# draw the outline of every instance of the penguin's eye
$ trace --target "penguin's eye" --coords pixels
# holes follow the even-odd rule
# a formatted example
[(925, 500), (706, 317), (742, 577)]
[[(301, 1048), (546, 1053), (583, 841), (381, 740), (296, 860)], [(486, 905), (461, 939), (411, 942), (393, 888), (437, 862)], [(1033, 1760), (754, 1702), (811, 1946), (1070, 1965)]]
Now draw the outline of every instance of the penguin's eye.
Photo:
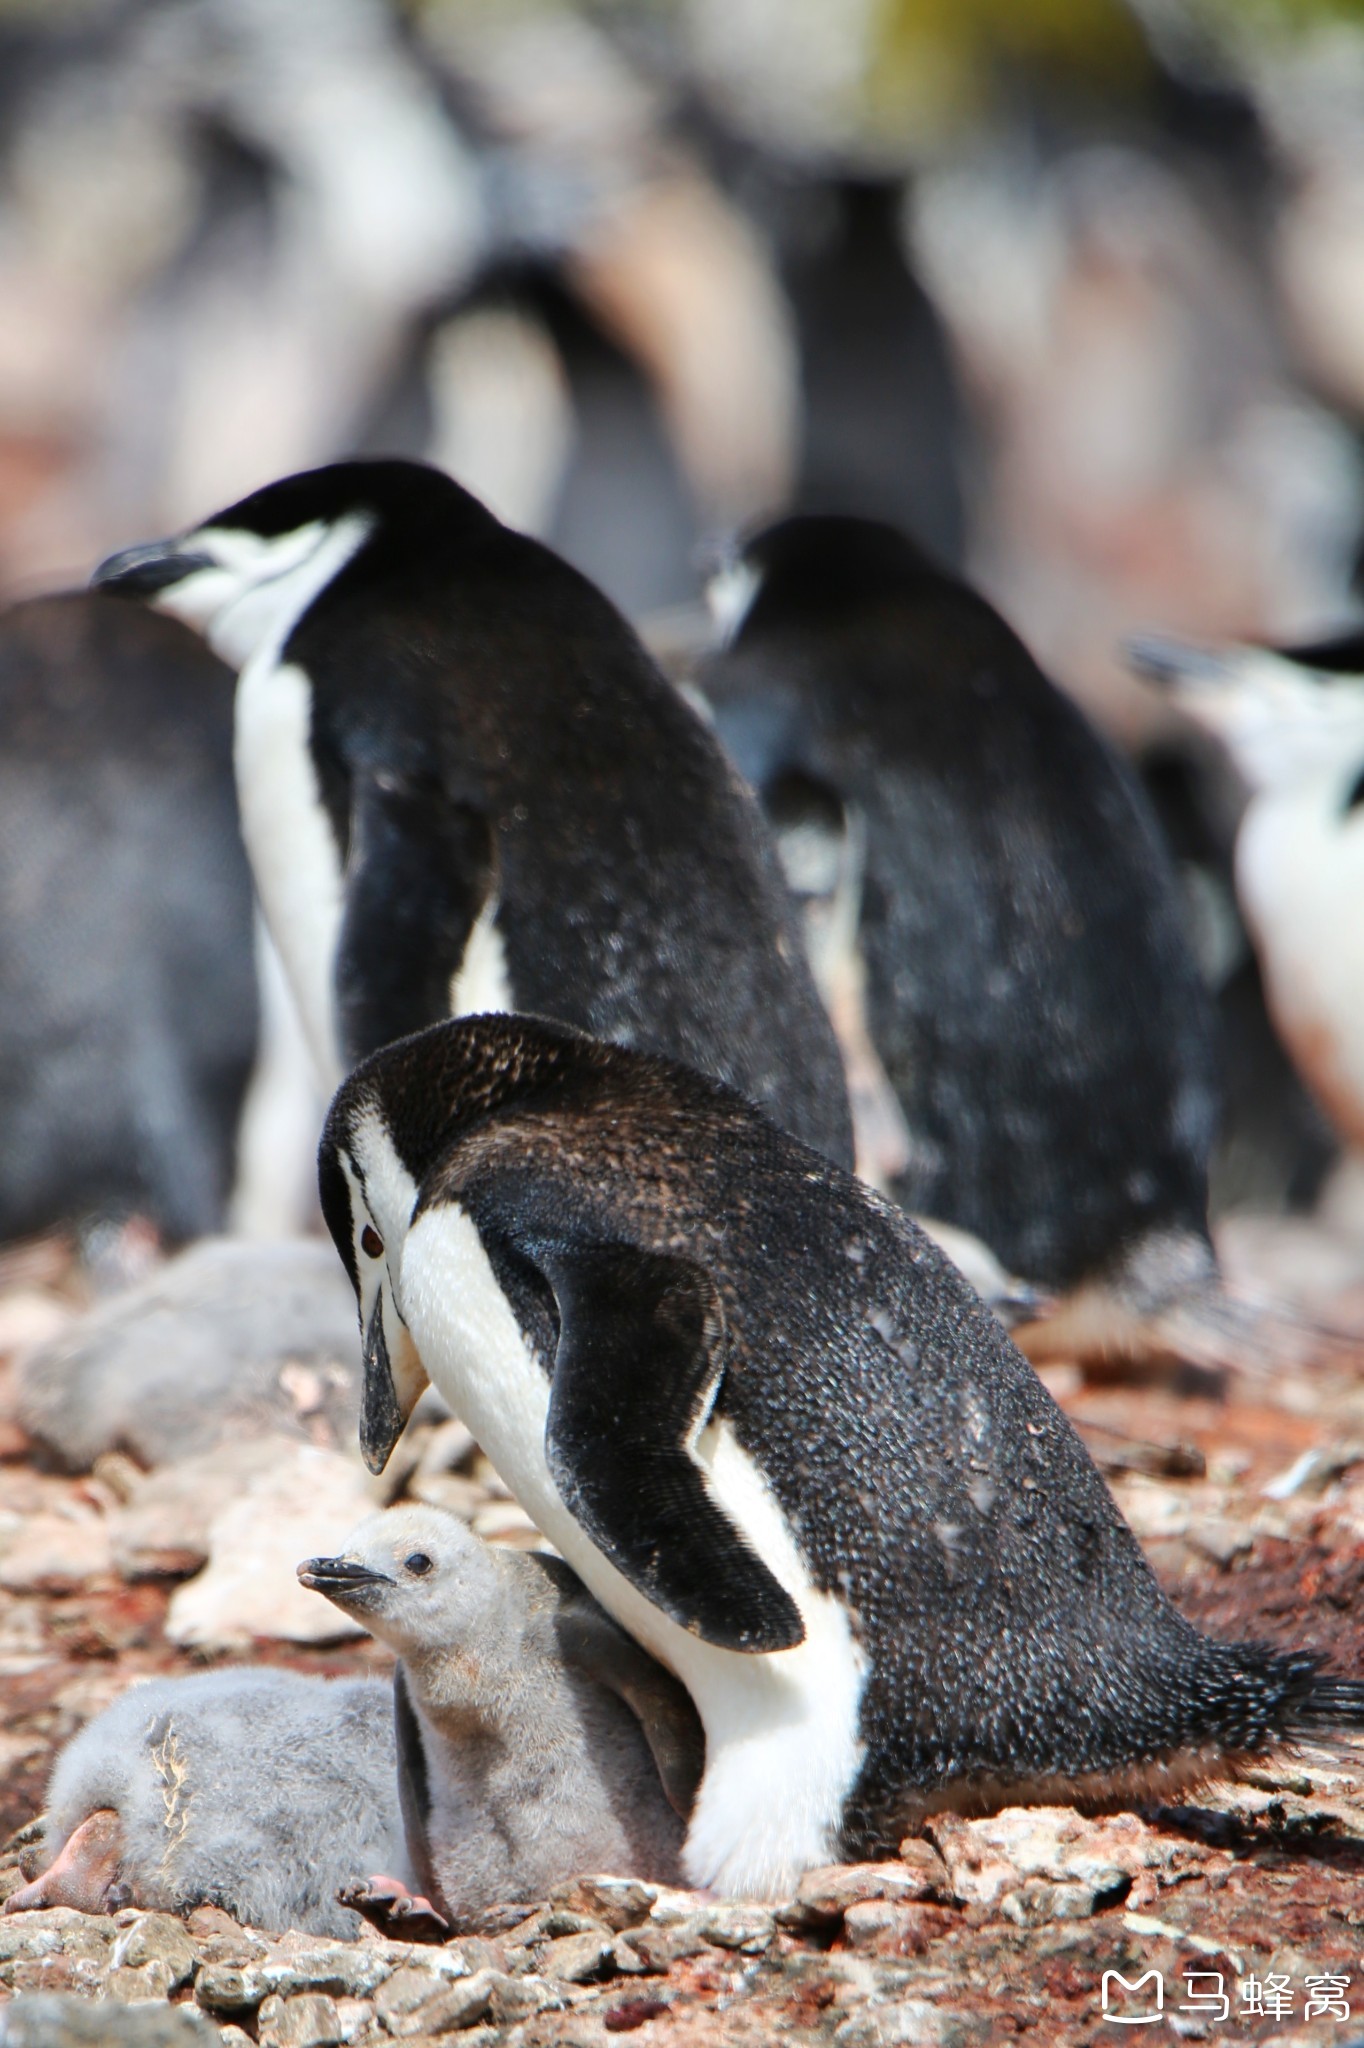
[(405, 1569), (416, 1575), (424, 1575), (432, 1569), (432, 1559), (424, 1553), (417, 1552), (410, 1555), (404, 1560)]
[(375, 1259), (382, 1257), (384, 1250), (383, 1242), (372, 1224), (366, 1224), (360, 1236), (361, 1247), (368, 1257)]

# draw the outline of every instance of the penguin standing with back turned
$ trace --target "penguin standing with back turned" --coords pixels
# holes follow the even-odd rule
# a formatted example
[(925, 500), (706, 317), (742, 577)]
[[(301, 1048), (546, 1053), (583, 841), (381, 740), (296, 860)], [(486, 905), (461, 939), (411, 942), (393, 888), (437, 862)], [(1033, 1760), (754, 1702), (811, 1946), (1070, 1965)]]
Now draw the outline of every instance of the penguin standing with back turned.
[(1074, 1431), (997, 1322), (925, 1234), (875, 1192), (783, 1133), (735, 1093), (673, 1062), (590, 1041), (542, 1020), (492, 1016), (438, 1025), (365, 1061), (333, 1100), (318, 1161), (323, 1213), (358, 1294), (365, 1372), (360, 1445), (380, 1470), (428, 1378), (465, 1419), (533, 1519), (608, 1611), (688, 1688), (704, 1724), (706, 1762), (682, 1858), (688, 1880), (734, 1895), (786, 1896), (804, 1867), (890, 1848), (925, 1810), (1027, 1800), (1163, 1796), (1294, 1739), (1364, 1726), (1364, 1684), (1318, 1677), (1316, 1658), (1208, 1640), (1171, 1607)]
[(1216, 1366), (1246, 1354), (1255, 1328), (1223, 1291), (1207, 1227), (1207, 1179), (1220, 1102), (1212, 1012), (1186, 933), (1175, 874), (1136, 779), (986, 601), (889, 525), (834, 516), (789, 518), (756, 537), (715, 587), (716, 610), (728, 640), (701, 675), (722, 739), (779, 819), (793, 792), (822, 791), (863, 837), (858, 947), (867, 1034), (903, 1112), (905, 1145), (891, 1191), (912, 1211), (974, 1232), (1012, 1272), (1063, 1297), (1053, 1315), (1023, 1340), (1040, 1351), (1172, 1350)]
[(128, 549), (96, 571), (96, 587), (143, 599), (199, 628), (239, 675), (235, 714), (236, 767), (243, 828), (260, 896), (322, 1071), (332, 1086), (364, 1053), (446, 1015), (517, 1008), (560, 1018), (601, 1038), (664, 1051), (738, 1087), (796, 1134), (839, 1161), (851, 1160), (851, 1132), (839, 1050), (816, 994), (763, 817), (704, 723), (659, 673), (631, 629), (596, 588), (544, 546), (510, 530), (443, 473), (413, 462), (342, 462), (271, 485), (173, 541)]

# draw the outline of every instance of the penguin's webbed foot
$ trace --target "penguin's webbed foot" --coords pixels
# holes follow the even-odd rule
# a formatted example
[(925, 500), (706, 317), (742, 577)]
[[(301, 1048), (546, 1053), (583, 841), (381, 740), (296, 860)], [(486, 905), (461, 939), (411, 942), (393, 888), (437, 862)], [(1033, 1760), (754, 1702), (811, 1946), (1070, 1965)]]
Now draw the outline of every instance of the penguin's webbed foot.
[(355, 1911), (379, 1931), (395, 1939), (435, 1943), (443, 1942), (451, 1933), (451, 1923), (428, 1899), (412, 1893), (399, 1879), (377, 1874), (341, 1887), (336, 1896), (339, 1903)]

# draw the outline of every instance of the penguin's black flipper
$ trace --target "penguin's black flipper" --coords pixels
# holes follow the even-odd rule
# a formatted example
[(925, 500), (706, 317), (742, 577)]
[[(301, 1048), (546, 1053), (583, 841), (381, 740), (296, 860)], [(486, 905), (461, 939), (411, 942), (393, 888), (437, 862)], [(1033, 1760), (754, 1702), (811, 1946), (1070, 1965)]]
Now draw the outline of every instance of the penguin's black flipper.
[(697, 1712), (686, 1690), (594, 1603), (579, 1599), (556, 1619), (556, 1636), (564, 1663), (613, 1693), (636, 1718), (654, 1759), (667, 1801), (682, 1818), (688, 1820), (705, 1764), (704, 1737)]
[(351, 798), (344, 917), (334, 965), (336, 1011), (343, 1053), (352, 1065), (374, 1050), (418, 1029), (450, 1009), (452, 980), (461, 968), (475, 924), (492, 897), (496, 879), (493, 836), (487, 817), (470, 805), (454, 803), (436, 777), (383, 772), (358, 778)]
[(419, 1884), (429, 1900), (441, 1900), (433, 1865), (429, 1836), (430, 1788), (428, 1767), (420, 1724), (413, 1706), (402, 1663), (394, 1669), (394, 1718), (399, 1796), (409, 1859)]
[(804, 1625), (795, 1602), (714, 1501), (690, 1448), (709, 1414), (723, 1370), (723, 1316), (716, 1292), (703, 1270), (691, 1260), (618, 1243), (552, 1247), (536, 1257), (557, 1298), (560, 1324), (546, 1432), (548, 1469), (567, 1508), (614, 1567), (672, 1620), (710, 1644), (739, 1652), (771, 1652), (794, 1647), (804, 1639)]

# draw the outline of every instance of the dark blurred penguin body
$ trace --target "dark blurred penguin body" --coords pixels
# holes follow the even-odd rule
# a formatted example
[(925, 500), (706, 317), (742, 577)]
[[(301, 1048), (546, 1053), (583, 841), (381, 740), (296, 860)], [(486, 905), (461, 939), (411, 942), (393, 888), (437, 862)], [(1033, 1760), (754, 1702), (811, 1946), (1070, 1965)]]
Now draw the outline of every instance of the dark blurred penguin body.
[(866, 841), (859, 928), (868, 1030), (904, 1113), (910, 1156), (893, 1187), (907, 1207), (974, 1231), (1012, 1271), (1057, 1289), (1144, 1264), (1158, 1293), (1161, 1270), (1209, 1269), (1205, 1173), (1217, 1115), (1209, 1005), (1185, 939), (1170, 866), (1133, 778), (982, 597), (931, 564), (893, 529), (867, 521), (812, 518), (786, 521), (752, 542), (736, 572), (742, 610), (732, 640), (703, 674), (722, 738), (771, 805), (799, 783), (826, 789), (860, 821)]
[(706, 1731), (706, 1764), (683, 1857), (688, 1879), (729, 1892), (780, 1895), (810, 1865), (885, 1849), (925, 1809), (1023, 1798), (1128, 1796), (1171, 1789), (1310, 1727), (1360, 1722), (1364, 1687), (1315, 1681), (1313, 1661), (1209, 1642), (1170, 1607), (1078, 1438), (1000, 1327), (945, 1258), (896, 1208), (782, 1133), (730, 1091), (672, 1063), (593, 1043), (534, 1020), (488, 1017), (431, 1029), (366, 1061), (333, 1102), (319, 1159), (324, 1213), (357, 1289), (367, 1369), (361, 1445), (380, 1466), (428, 1377), (466, 1419), (526, 1509), (599, 1600), (692, 1694)]
[(0, 1120), (0, 1240), (80, 1219), (143, 1214), (173, 1240), (192, 1238), (222, 1227), (233, 1179), (235, 1134), (257, 1044), (258, 1011), (250, 877), (237, 820), (231, 758), (233, 680), (229, 671), (181, 626), (81, 592), (28, 601), (0, 617)]
[(959, 561), (964, 550), (963, 459), (968, 435), (966, 409), (943, 323), (910, 263), (904, 222), (907, 194), (902, 180), (845, 177), (783, 193), (790, 222), (783, 236), (782, 276), (791, 301), (802, 388), (801, 445), (794, 503), (804, 512), (856, 512), (901, 522), (946, 560)]
[(398, 1791), (391, 1688), (379, 1679), (319, 1679), (281, 1670), (241, 1668), (137, 1684), (68, 1743), (52, 1772), (45, 1823), (46, 1871), (5, 1903), (9, 1913), (60, 1904), (103, 1913), (125, 1904), (180, 1914), (200, 1904), (216, 1904), (251, 1926), (349, 1936), (360, 1923), (334, 1899), (339, 1886), (373, 1872), (406, 1869)]
[(453, 1517), (428, 1507), (402, 1506), (372, 1517), (356, 1531), (339, 1557), (309, 1560), (299, 1575), (396, 1650), (401, 1660), (395, 1680), (397, 1743), (409, 1856), (424, 1891), (455, 1922), (503, 1900), (543, 1898), (554, 1883), (590, 1871), (678, 1884), (684, 1821), (666, 1794), (654, 1745), (676, 1783), (679, 1766), (688, 1798), (699, 1774), (702, 1737), (687, 1695), (606, 1614), (561, 1559), (486, 1546)]
[(1198, 734), (1166, 739), (1140, 761), (1140, 776), (1174, 860), (1183, 891), (1193, 947), (1215, 1008), (1224, 1104), (1209, 1174), (1209, 1208), (1214, 1219), (1233, 1210), (1261, 1214), (1311, 1211), (1340, 1153), (1340, 1141), (1302, 1080), (1268, 1013), (1262, 971), (1236, 901), (1233, 854), (1244, 796), (1232, 787), (1237, 778), (1218, 748)]
[(271, 486), (176, 543), (131, 550), (102, 569), (99, 580), (194, 620), (241, 673), (236, 702), (236, 763), (244, 826), (260, 893), (323, 1069), (335, 1079), (365, 1052), (445, 1015), (516, 1007), (560, 1017), (601, 1037), (665, 1050), (733, 1083), (831, 1156), (851, 1156), (839, 1052), (816, 998), (763, 821), (704, 725), (657, 671), (633, 633), (599, 592), (546, 548), (505, 528), (447, 477), (417, 464), (343, 464)]

